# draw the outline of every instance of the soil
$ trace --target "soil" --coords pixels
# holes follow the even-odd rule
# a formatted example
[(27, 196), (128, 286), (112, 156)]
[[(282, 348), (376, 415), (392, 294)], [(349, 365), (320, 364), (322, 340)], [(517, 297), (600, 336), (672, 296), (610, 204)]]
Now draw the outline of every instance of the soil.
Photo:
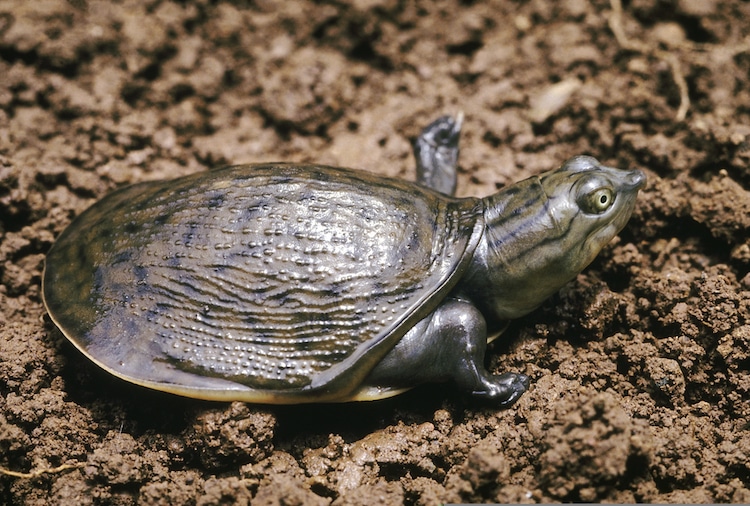
[[(394, 0), (197, 2), (64, 0), (15, 1), (0, 6), (0, 504), (103, 504), (437, 504), (443, 502), (750, 502), (750, 24), (750, 3), (738, 0), (602, 0), (464, 1), (454, 0), (403, 2)], [(40, 280), (46, 251), (72, 218), (109, 191), (132, 182), (168, 178), (225, 164), (275, 160), (308, 161), (353, 167), (403, 178), (415, 177), (410, 142), (434, 117), (464, 112), (459, 194), (485, 196), (500, 187), (556, 166), (575, 154), (591, 154), (610, 166), (643, 168), (649, 178), (630, 223), (588, 269), (535, 312), (515, 322), (488, 350), (489, 370), (525, 372), (533, 379), (531, 389), (508, 410), (477, 403), (451, 388), (424, 386), (392, 399), (368, 403), (282, 407), (202, 402), (154, 392), (118, 381), (89, 362), (52, 326), (40, 299)]]

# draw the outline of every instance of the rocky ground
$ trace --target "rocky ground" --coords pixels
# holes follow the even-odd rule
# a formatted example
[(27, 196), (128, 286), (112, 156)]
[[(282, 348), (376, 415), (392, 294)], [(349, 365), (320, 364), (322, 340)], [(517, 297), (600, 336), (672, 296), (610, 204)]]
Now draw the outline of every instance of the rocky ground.
[[(398, 1), (394, 0), (205, 2), (3, 1), (0, 11), (0, 504), (322, 504), (581, 501), (636, 502), (750, 502), (750, 170), (750, 4), (744, 1), (674, 0), (591, 1)], [(511, 182), (557, 166), (573, 154), (592, 154), (608, 165), (643, 168), (650, 180), (627, 227), (583, 274), (532, 314), (514, 323), (488, 354), (489, 369), (523, 371), (533, 379), (531, 389), (509, 410), (475, 403), (449, 388), (426, 386), (390, 400), (363, 404), (278, 407), (202, 402), (152, 392), (118, 381), (83, 358), (48, 321), (40, 298), (40, 283), (45, 253), (71, 219), (113, 189), (135, 181), (168, 178), (225, 164), (274, 160), (315, 161), (413, 179), (410, 142), (433, 117), (464, 111), (459, 194), (483, 196)]]

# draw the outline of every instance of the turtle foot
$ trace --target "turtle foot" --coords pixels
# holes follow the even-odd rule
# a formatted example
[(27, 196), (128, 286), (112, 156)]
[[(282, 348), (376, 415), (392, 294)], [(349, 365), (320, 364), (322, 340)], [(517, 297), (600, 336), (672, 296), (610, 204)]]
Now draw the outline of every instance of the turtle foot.
[(449, 116), (444, 116), (436, 120), (425, 128), (415, 142), (414, 147), (414, 152), (417, 164), (417, 182), (448, 195), (453, 195), (455, 191), (457, 182), (457, 164), (459, 152), (459, 140), (463, 118), (463, 114), (459, 113), (456, 118)]
[(530, 387), (530, 380), (527, 375), (515, 373), (505, 373), (501, 375), (493, 375), (483, 381), (479, 388), (472, 392), (473, 396), (501, 406), (509, 406), (518, 400), (523, 393)]

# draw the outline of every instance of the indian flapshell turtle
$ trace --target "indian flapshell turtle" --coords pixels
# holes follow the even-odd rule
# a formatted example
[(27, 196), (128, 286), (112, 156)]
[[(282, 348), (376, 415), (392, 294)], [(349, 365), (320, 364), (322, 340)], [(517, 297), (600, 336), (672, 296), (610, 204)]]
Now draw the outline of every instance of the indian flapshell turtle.
[(489, 375), (483, 365), (486, 344), (507, 320), (526, 314), (581, 271), (628, 220), (645, 177), (639, 170), (624, 171), (603, 166), (591, 157), (574, 157), (560, 168), (512, 185), (489, 197), (457, 199), (445, 194), (454, 192), (460, 121), (444, 116), (425, 129), (416, 144), (419, 184), (349, 170), (316, 165), (279, 163), (234, 166), (166, 181), (140, 183), (115, 191), (86, 210), (61, 234), (47, 256), (43, 284), (44, 302), (53, 321), (79, 350), (113, 375), (147, 387), (196, 398), (271, 403), (329, 402), (376, 399), (390, 396), (421, 383), (451, 380), (467, 391), (505, 406), (516, 400), (529, 385), (524, 374)]

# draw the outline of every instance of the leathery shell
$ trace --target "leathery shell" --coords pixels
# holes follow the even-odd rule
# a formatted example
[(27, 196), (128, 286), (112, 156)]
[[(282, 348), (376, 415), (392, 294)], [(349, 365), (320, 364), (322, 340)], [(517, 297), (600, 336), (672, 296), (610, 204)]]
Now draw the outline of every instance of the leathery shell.
[(467, 265), (483, 231), (482, 204), (478, 199), (453, 199), (413, 183), (383, 178), (361, 172), (314, 165), (263, 164), (229, 167), (169, 181), (145, 182), (115, 191), (86, 210), (62, 233), (47, 256), (43, 284), (44, 300), (52, 319), (78, 349), (109, 372), (137, 384), (196, 398), (281, 403), (353, 399), (365, 377), (411, 326), (431, 312), (452, 288)]

